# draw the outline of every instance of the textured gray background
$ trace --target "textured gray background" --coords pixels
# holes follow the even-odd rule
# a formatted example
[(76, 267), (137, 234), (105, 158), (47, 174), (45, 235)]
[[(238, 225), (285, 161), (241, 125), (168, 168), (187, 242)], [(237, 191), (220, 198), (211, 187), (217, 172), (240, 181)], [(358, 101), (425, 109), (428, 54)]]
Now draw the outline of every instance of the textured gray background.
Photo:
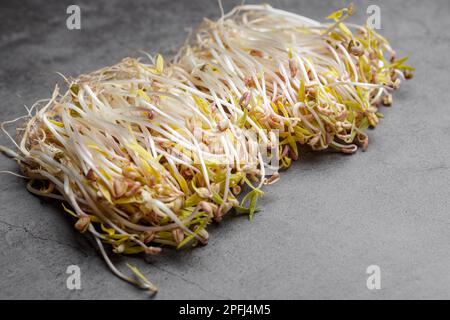
[[(277, 299), (310, 298), (342, 299), (355, 298), (450, 298), (450, 234), (449, 195), (450, 159), (449, 64), (450, 0), (437, 1), (369, 1), (382, 9), (382, 33), (390, 40), (400, 56), (408, 55), (417, 69), (414, 80), (405, 83), (397, 94), (392, 108), (383, 110), (386, 116), (377, 129), (370, 132), (370, 146), (368, 151), (349, 156), (338, 154), (303, 154), (298, 161), (267, 194), (260, 204), (263, 209), (251, 223), (245, 218), (231, 218), (212, 228), (209, 246), (178, 252), (167, 250), (147, 263), (141, 259), (128, 258), (160, 286), (156, 299), (184, 298), (273, 298)], [(203, 16), (217, 18), (219, 11), (216, 1), (115, 1), (0, 1), (0, 120), (11, 119), (24, 113), (23, 105), (30, 105), (39, 98), (48, 98), (54, 85), (60, 79), (55, 72), (73, 76), (115, 63), (125, 56), (137, 56), (140, 50), (169, 54), (181, 44), (186, 35), (185, 28), (197, 25)], [(89, 242), (72, 228), (71, 220), (60, 209), (26, 192), (22, 179), (2, 174), (0, 184), (0, 298), (65, 299), (131, 298), (136, 299), (147, 298), (146, 294), (114, 277)], [(272, 1), (275, 6), (318, 19), (345, 5), (346, 1)], [(70, 2), (80, 4), (82, 12), (82, 31), (70, 31), (65, 28), (65, 9)], [(82, 291), (66, 290), (66, 267), (71, 264), (80, 265), (82, 273)], [(382, 273), (382, 289), (371, 291), (366, 288), (366, 267), (372, 264), (380, 265)], [(358, 11), (352, 21), (363, 22), (368, 2), (355, 1)], [(0, 156), (0, 170), (16, 170), (15, 164)], [(237, 2), (224, 1), (224, 6), (227, 11)], [(126, 259), (118, 258), (117, 263), (123, 267)]]

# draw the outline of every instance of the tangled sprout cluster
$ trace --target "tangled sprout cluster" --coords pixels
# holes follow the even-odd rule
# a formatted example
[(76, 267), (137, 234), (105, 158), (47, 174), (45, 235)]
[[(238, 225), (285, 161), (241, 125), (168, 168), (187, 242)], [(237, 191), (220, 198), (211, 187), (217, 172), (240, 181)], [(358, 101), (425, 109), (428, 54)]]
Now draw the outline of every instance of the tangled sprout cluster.
[(329, 17), (333, 22), (323, 24), (304, 17), (267, 6), (249, 5), (237, 7), (217, 21), (205, 20), (193, 37), (170, 62), (164, 62), (163, 56), (150, 57), (150, 63), (128, 58), (113, 66), (70, 80), (68, 91), (61, 93), (57, 86), (51, 99), (39, 102), (30, 109), (28, 122), (18, 130), (17, 152), (3, 147), (3, 151), (17, 160), (25, 176), (29, 178), (27, 190), (38, 195), (58, 199), (69, 205), (63, 208), (76, 218), (75, 227), (81, 232), (89, 232), (97, 243), (108, 265), (121, 278), (153, 291), (156, 287), (135, 267), (129, 266), (135, 276), (126, 276), (112, 264), (104, 248), (107, 243), (115, 253), (131, 254), (144, 252), (151, 255), (159, 253), (162, 247), (184, 247), (208, 242), (207, 226), (212, 220), (219, 221), (231, 210), (252, 216), (263, 185), (275, 182), (280, 177), (276, 169), (269, 172), (265, 157), (278, 160), (276, 164), (285, 169), (299, 157), (298, 143), (308, 145), (314, 150), (332, 148), (345, 153), (354, 153), (359, 145), (364, 149), (368, 146), (367, 128), (376, 126), (382, 115), (378, 110), (379, 104), (392, 105), (391, 92), (399, 87), (401, 79), (412, 77), (412, 68), (403, 64), (406, 59), (398, 59), (386, 40), (371, 28), (342, 22), (351, 14), (352, 6), (336, 12)]

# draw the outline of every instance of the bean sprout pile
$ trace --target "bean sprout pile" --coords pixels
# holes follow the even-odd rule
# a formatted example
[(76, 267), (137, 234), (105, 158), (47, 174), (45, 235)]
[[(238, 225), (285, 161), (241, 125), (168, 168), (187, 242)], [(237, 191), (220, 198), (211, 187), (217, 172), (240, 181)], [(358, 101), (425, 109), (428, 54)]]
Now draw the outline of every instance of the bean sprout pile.
[[(406, 58), (398, 59), (387, 41), (371, 28), (343, 22), (352, 14), (353, 6), (337, 11), (327, 18), (332, 22), (322, 23), (265, 5), (245, 5), (237, 7), (216, 21), (206, 20), (169, 62), (159, 55), (139, 59), (127, 58), (117, 64), (74, 79), (67, 79), (68, 89), (62, 93), (57, 85), (50, 99), (38, 102), (29, 109), (26, 123), (18, 128), (18, 140), (12, 139), (3, 126), (14, 121), (5, 122), (2, 127), (16, 146), (16, 151), (1, 146), (2, 151), (17, 161), (24, 176), (28, 178), (27, 189), (37, 195), (62, 201), (65, 210), (76, 218), (75, 229), (91, 234), (107, 264), (118, 277), (154, 292), (156, 288), (136, 267), (128, 265), (133, 275), (128, 276), (117, 269), (109, 259), (105, 245), (109, 245), (114, 253), (156, 255), (165, 247), (180, 248), (208, 243), (207, 225), (214, 221), (219, 221), (230, 211), (254, 216), (258, 197), (263, 195), (262, 187), (280, 179), (276, 167), (284, 169), (299, 158), (299, 145), (307, 145), (314, 150), (334, 149), (344, 153), (354, 153), (360, 145), (364, 151), (368, 145), (367, 129), (377, 125), (382, 115), (378, 110), (379, 105), (392, 105), (392, 91), (399, 88), (401, 80), (411, 78), (413, 69), (404, 64)], [(268, 165), (266, 158), (276, 159), (275, 167)]]

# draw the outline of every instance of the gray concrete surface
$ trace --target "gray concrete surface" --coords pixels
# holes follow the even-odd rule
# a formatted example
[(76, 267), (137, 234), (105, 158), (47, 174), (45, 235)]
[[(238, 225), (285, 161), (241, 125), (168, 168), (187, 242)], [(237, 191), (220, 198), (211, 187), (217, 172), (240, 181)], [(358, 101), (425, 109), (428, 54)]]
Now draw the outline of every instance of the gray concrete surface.
[[(450, 167), (449, 57), (450, 1), (369, 1), (381, 7), (383, 33), (402, 56), (407, 54), (417, 69), (414, 80), (404, 84), (395, 97), (394, 107), (384, 110), (386, 117), (376, 130), (370, 132), (370, 149), (353, 155), (304, 153), (299, 160), (267, 194), (260, 204), (263, 209), (251, 223), (245, 218), (231, 218), (212, 228), (209, 246), (178, 252), (168, 250), (147, 262), (137, 258), (114, 258), (120, 267), (127, 260), (138, 266), (160, 287), (156, 299), (186, 298), (287, 299), (306, 298), (343, 299), (450, 298), (450, 231), (449, 189)], [(0, 120), (8, 120), (24, 113), (23, 105), (30, 105), (37, 99), (49, 97), (54, 84), (61, 79), (54, 72), (73, 76), (115, 63), (125, 56), (137, 56), (140, 50), (169, 54), (181, 44), (186, 34), (184, 28), (197, 25), (203, 16), (218, 17), (219, 11), (216, 1), (0, 1)], [(27, 193), (21, 179), (2, 174), (0, 184), (0, 299), (63, 299), (143, 299), (147, 295), (113, 276), (89, 242), (72, 228), (71, 221), (60, 209)], [(275, 6), (320, 19), (347, 2), (343, 1), (281, 1), (271, 1)], [(82, 12), (82, 31), (70, 31), (65, 28), (66, 6), (72, 3), (80, 4)], [(80, 265), (82, 275), (82, 290), (71, 291), (66, 288), (66, 267), (72, 264)], [(366, 286), (366, 267), (373, 264), (381, 266), (382, 289), (370, 291)], [(362, 23), (369, 2), (355, 1), (358, 11), (353, 20)], [(1, 156), (0, 169), (16, 171), (15, 164)], [(223, 1), (226, 11), (240, 1)]]

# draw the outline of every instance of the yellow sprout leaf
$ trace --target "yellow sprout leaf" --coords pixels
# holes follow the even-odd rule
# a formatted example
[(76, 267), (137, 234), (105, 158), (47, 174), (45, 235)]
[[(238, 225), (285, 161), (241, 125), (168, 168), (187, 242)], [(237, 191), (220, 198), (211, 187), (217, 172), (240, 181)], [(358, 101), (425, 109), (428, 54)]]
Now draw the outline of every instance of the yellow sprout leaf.
[(188, 185), (186, 181), (182, 175), (178, 173), (177, 175), (171, 166), (169, 166), (169, 170), (170, 172), (175, 178), (179, 184), (179, 185), (185, 194), (189, 194), (189, 190)]
[(111, 236), (115, 234), (115, 230), (111, 228), (107, 228), (102, 222), (101, 224), (101, 229), (106, 232), (109, 236)]
[(163, 55), (158, 54), (156, 58), (156, 71), (160, 74), (162, 74), (164, 65), (164, 60), (162, 56)]
[(117, 204), (122, 204), (137, 203), (142, 202), (135, 196), (130, 196), (132, 197), (127, 197), (119, 199), (118, 199), (114, 202)]
[(141, 89), (140, 89), (136, 91), (136, 94), (140, 97), (147, 101), (148, 102), (152, 102), (149, 96)]
[(140, 253), (144, 251), (144, 248), (140, 246), (128, 246), (130, 247), (126, 247), (123, 252), (126, 254), (135, 254)]
[(96, 145), (92, 144), (88, 144), (87, 146), (92, 149), (98, 152), (104, 156), (105, 156), (105, 157), (109, 155), (103, 150)]
[(353, 34), (352, 33), (345, 24), (341, 23), (339, 23), (338, 26), (341, 31), (345, 34), (350, 37), (353, 37)]
[(345, 9), (340, 9), (342, 10), (338, 10), (332, 13), (328, 16), (325, 18), (328, 19), (338, 21), (343, 15)]
[(194, 95), (193, 94), (193, 98), (195, 102), (199, 107), (203, 113), (208, 114), (210, 113), (209, 107), (207, 102), (203, 99)]
[(288, 54), (288, 58), (291, 59), (293, 58), (293, 53), (292, 48), (288, 48), (287, 50)]
[(64, 124), (60, 122), (50, 119), (49, 118), (49, 122), (50, 122), (55, 125), (60, 127), (64, 127)]
[(101, 192), (105, 199), (107, 199), (112, 205), (113, 203), (111, 196), (111, 195), (108, 189), (103, 183), (104, 182), (99, 182), (98, 184), (100, 192)]
[(326, 19), (331, 19), (337, 21), (338, 21), (343, 17), (346, 12), (348, 14), (346, 15), (351, 15), (353, 11), (353, 4), (350, 4), (348, 8), (344, 8), (340, 10), (338, 10), (332, 13), (328, 16), (327, 15)]
[(304, 79), (301, 79), (301, 81), (298, 91), (298, 100), (302, 102), (305, 100), (305, 84)]

